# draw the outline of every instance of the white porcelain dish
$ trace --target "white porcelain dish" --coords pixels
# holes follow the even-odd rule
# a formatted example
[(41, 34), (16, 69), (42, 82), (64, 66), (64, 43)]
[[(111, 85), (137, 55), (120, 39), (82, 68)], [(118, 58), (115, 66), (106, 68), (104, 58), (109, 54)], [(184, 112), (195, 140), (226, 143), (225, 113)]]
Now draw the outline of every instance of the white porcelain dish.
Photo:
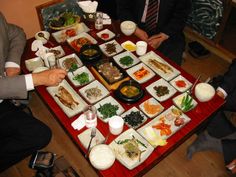
[[(164, 108), (157, 100), (152, 97), (150, 98), (139, 105), (139, 107), (142, 111), (143, 112), (149, 117), (152, 118), (156, 116), (161, 113), (164, 109)], [(153, 110), (154, 108), (153, 112), (148, 112), (146, 109), (145, 103), (146, 105), (147, 103), (150, 104), (151, 108), (152, 107)]]
[(111, 96), (109, 96), (96, 103), (95, 106), (97, 109), (98, 119), (99, 117), (102, 121), (107, 123), (111, 117), (105, 118), (104, 117), (99, 110), (100, 107), (107, 103), (110, 103), (111, 105), (118, 106), (118, 110), (116, 111), (116, 115), (119, 115), (123, 113), (124, 112), (124, 108)]
[[(93, 104), (97, 102), (103, 98), (109, 95), (109, 91), (98, 81), (96, 80), (92, 82), (80, 89), (79, 90), (80, 94), (91, 104)], [(91, 96), (90, 94), (91, 92), (90, 91), (93, 90), (97, 93), (99, 92), (100, 93), (96, 95), (98, 96)], [(92, 92), (93, 94), (94, 92), (92, 91)]]
[[(186, 78), (181, 75), (177, 76), (177, 77), (170, 81), (170, 84), (180, 92), (184, 92), (188, 90), (192, 85), (193, 84), (186, 79)], [(178, 82), (182, 82), (179, 84), (178, 86)]]
[[(125, 69), (129, 68), (139, 63), (140, 61), (134, 54), (128, 51), (124, 51), (126, 52), (123, 52), (119, 54), (114, 56), (113, 58), (116, 63), (121, 67), (124, 69)], [(131, 57), (132, 59), (132, 63), (129, 65), (125, 65), (121, 63), (121, 59), (125, 57)]]
[[(106, 56), (110, 57), (115, 55), (121, 52), (122, 50), (123, 52), (123, 49), (120, 45), (116, 40), (111, 40), (111, 41), (104, 43), (100, 45), (99, 46), (101, 50)], [(110, 52), (109, 53), (106, 49), (108, 48), (105, 46), (110, 45), (112, 44), (115, 45), (115, 50)]]
[[(73, 72), (68, 72), (67, 75), (70, 81), (76, 86), (80, 86), (85, 85), (93, 81), (94, 80), (95, 80), (94, 76), (93, 75), (86, 66), (82, 66), (82, 67), (77, 69), (77, 70), (72, 73)], [(78, 75), (82, 75), (80, 74), (87, 74), (88, 76), (88, 82), (84, 83), (81, 83), (74, 78)]]
[[(66, 40), (74, 35), (78, 35), (79, 33), (91, 31), (90, 30), (82, 21), (81, 23), (79, 23), (76, 25), (67, 29), (66, 29), (52, 33), (52, 35), (57, 42), (60, 43), (66, 42)], [(69, 29), (70, 30), (73, 30), (73, 35), (72, 35), (68, 34)]]
[(30, 72), (34, 70), (39, 67), (43, 67), (44, 65), (44, 63), (40, 57), (36, 57), (31, 59), (25, 60), (26, 69), (27, 68), (29, 72), (30, 70)]
[[(63, 80), (58, 86), (52, 87), (48, 87), (46, 88), (49, 93), (64, 112), (69, 118), (83, 111), (87, 105), (85, 101), (81, 98), (69, 84), (66, 80)], [(60, 97), (59, 90), (60, 87), (62, 87), (66, 89), (70, 94), (72, 97), (74, 101), (73, 107), (72, 105), (71, 108), (70, 108), (62, 103), (59, 98)]]
[[(157, 136), (162, 138), (163, 139), (167, 139), (177, 132), (179, 130), (191, 120), (190, 118), (179, 110), (179, 109), (172, 105), (172, 106), (165, 111), (161, 114), (156, 117), (146, 124), (137, 130), (137, 132), (143, 136), (144, 138), (148, 140), (147, 136), (146, 138), (145, 130), (147, 127), (151, 127), (154, 131)], [(183, 121), (181, 125), (177, 126), (175, 125), (175, 121), (177, 117), (182, 119)], [(159, 124), (161, 128), (162, 127), (166, 127), (168, 129), (169, 126), (169, 131), (165, 130), (162, 132), (161, 133), (161, 129), (155, 128), (155, 125), (157, 128)], [(174, 110), (178, 110), (180, 111), (172, 111)], [(173, 112), (178, 112), (174, 114)], [(169, 134), (166, 133), (169, 132)]]
[[(136, 65), (131, 68), (127, 69), (126, 71), (130, 77), (136, 81), (141, 84), (146, 82), (155, 76), (155, 73), (148, 67), (143, 63), (139, 63), (141, 64)], [(145, 71), (145, 75), (140, 76), (138, 73), (138, 72), (142, 71), (140, 70)], [(140, 77), (140, 78), (137, 77), (141, 76)], [(144, 73), (143, 71), (142, 73)]]
[[(147, 91), (156, 99), (161, 102), (166, 100), (168, 99), (176, 93), (176, 89), (169, 84), (168, 82), (161, 78), (161, 79), (158, 80), (154, 82), (148, 86), (146, 88)], [(165, 94), (161, 96), (159, 96), (157, 95), (157, 91), (153, 88), (157, 87), (155, 88), (162, 87), (160, 86), (167, 87), (168, 91), (169, 92)]]
[[(50, 48), (48, 51), (49, 52), (51, 52), (55, 54), (56, 59), (58, 59), (66, 55), (65, 54), (65, 53), (62, 47), (61, 46), (57, 46), (57, 47)], [(55, 51), (53, 50), (58, 51), (58, 54), (55, 52), (56, 53), (52, 52)]]
[(134, 44), (131, 40), (130, 42), (129, 40), (124, 42), (120, 45), (126, 50), (132, 52), (136, 51), (136, 44)]
[[(109, 29), (105, 29), (97, 33), (97, 36), (103, 40), (106, 41), (108, 41), (115, 37), (115, 34), (111, 31)], [(106, 36), (108, 37), (105, 37)]]
[(141, 122), (138, 124), (134, 126), (129, 123), (129, 122), (124, 119), (125, 120), (125, 124), (131, 128), (136, 129), (146, 122), (147, 121), (147, 117), (137, 108), (135, 106), (131, 108), (122, 114), (121, 117), (124, 118), (128, 115), (129, 115), (133, 112), (138, 112), (143, 118), (142, 122)]
[(151, 51), (147, 53), (139, 58), (139, 59), (152, 69), (152, 70), (166, 80), (169, 81), (174, 78), (181, 73), (179, 71), (168, 63), (154, 52), (155, 51)]
[(79, 57), (74, 53), (69, 55), (63, 57), (63, 58), (58, 59), (58, 61), (57, 61), (59, 66), (64, 69), (67, 70), (69, 69), (65, 67), (64, 62), (66, 60), (70, 58), (75, 58), (75, 59), (77, 62), (77, 66), (79, 69), (82, 65), (83, 67), (83, 64)]
[[(117, 160), (123, 165), (130, 170), (131, 170), (143, 163), (150, 155), (153, 152), (154, 148), (141, 136), (133, 129), (131, 128), (121, 134), (114, 140), (109, 144), (109, 145), (115, 154)], [(127, 143), (119, 144), (116, 143), (119, 142), (130, 140), (134, 138), (135, 138), (134, 141), (136, 141), (138, 145), (138, 149), (142, 152), (140, 155), (140, 159), (139, 156), (138, 156), (132, 159), (127, 156), (126, 151), (123, 145)], [(142, 143), (138, 143), (138, 141), (140, 142)]]

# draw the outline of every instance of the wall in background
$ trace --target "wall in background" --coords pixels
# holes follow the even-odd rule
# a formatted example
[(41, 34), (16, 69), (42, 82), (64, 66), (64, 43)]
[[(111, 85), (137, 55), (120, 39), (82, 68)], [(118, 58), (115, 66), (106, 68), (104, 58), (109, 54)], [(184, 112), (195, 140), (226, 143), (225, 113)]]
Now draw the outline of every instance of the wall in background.
[(36, 32), (40, 30), (40, 28), (36, 11), (35, 7), (38, 5), (42, 4), (49, 1), (50, 0), (1, 0), (0, 10), (5, 16), (8, 22), (11, 23), (17, 24), (19, 26), (23, 28), (27, 36), (27, 38), (29, 38), (33, 37)]

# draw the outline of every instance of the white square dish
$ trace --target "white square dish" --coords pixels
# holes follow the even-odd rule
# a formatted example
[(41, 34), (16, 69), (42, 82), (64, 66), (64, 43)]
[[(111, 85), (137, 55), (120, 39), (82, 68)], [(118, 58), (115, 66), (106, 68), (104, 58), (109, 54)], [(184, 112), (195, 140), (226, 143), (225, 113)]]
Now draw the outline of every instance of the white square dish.
[(155, 76), (155, 73), (143, 63), (139, 63), (141, 64), (136, 65), (131, 68), (127, 69), (126, 71), (130, 77), (136, 81), (141, 84), (146, 82), (151, 79), (151, 78)]
[(93, 104), (97, 102), (103, 98), (109, 95), (109, 91), (98, 81), (96, 80), (94, 81), (80, 89), (79, 91), (82, 96), (91, 104)]
[[(124, 69), (130, 68), (131, 67), (139, 63), (140, 61), (134, 54), (128, 51), (124, 51), (126, 52), (123, 52), (119, 54), (114, 56), (113, 58), (116, 63), (121, 67)], [(127, 62), (130, 64), (125, 64), (124, 62), (128, 63)], [(127, 61), (128, 60), (130, 61)]]
[(126, 50), (132, 52), (136, 51), (136, 44), (134, 44), (131, 40), (130, 42), (129, 40), (124, 42), (120, 45)]
[(181, 75), (178, 76), (172, 80), (171, 79), (170, 84), (180, 92), (184, 92), (188, 90), (192, 85), (193, 84), (186, 79), (186, 78)]
[(109, 41), (111, 39), (115, 37), (115, 34), (111, 31), (109, 29), (105, 29), (97, 33), (97, 36), (103, 40), (105, 41)]
[[(89, 128), (91, 129), (87, 129), (78, 135), (78, 138), (82, 144), (85, 149), (89, 148), (88, 147), (91, 136), (91, 130), (93, 129)], [(91, 148), (96, 145), (102, 143), (105, 139), (104, 137), (98, 129), (96, 129), (96, 134), (94, 138), (92, 139), (90, 148)]]
[(85, 85), (93, 81), (94, 80), (95, 80), (94, 76), (92, 74), (86, 66), (82, 66), (82, 67), (77, 69), (76, 71), (72, 72), (68, 72), (67, 75), (71, 82), (76, 86), (80, 86)]
[(180, 71), (179, 71), (168, 63), (154, 52), (152, 51), (151, 51), (140, 57), (139, 58), (139, 59), (152, 69), (152, 70), (166, 80), (169, 81), (175, 77), (180, 74)]
[(161, 78), (162, 79), (160, 79), (146, 87), (146, 90), (156, 99), (161, 102), (166, 100), (168, 99), (176, 93), (176, 89), (169, 84), (168, 82)]
[[(130, 127), (131, 128), (136, 129), (146, 122), (147, 118), (139, 109), (134, 106), (135, 107), (133, 107), (127, 111), (122, 114), (121, 116), (124, 120), (126, 125)], [(135, 125), (132, 125), (133, 124)]]
[[(79, 67), (83, 66), (83, 64), (79, 58), (75, 53), (72, 54), (68, 55), (63, 57), (63, 58), (58, 59), (58, 61), (57, 61), (59, 66), (67, 71), (69, 71), (70, 70), (71, 62), (76, 64), (78, 69)], [(73, 60), (73, 62), (71, 61), (69, 60)]]
[(107, 42), (100, 45), (99, 46), (102, 51), (106, 56), (110, 57), (115, 55), (121, 52), (123, 49), (120, 45), (116, 40), (112, 40), (112, 41)]
[[(109, 145), (115, 154), (117, 160), (123, 165), (130, 170), (131, 170), (143, 163), (150, 155), (153, 152), (154, 148), (142, 137), (133, 129), (131, 129), (133, 128), (129, 129), (120, 135), (113, 141), (109, 144)], [(125, 147), (129, 143), (135, 144), (140, 152), (138, 154), (132, 153), (132, 158), (128, 156), (127, 151)]]
[[(64, 112), (69, 118), (83, 111), (84, 109), (87, 105), (85, 101), (81, 98), (69, 84), (66, 80), (63, 80), (58, 86), (52, 87), (48, 87), (46, 88), (49, 93)], [(67, 95), (66, 98), (71, 98), (69, 103), (68, 101), (66, 102), (63, 96), (63, 94), (68, 94), (68, 92), (70, 96)]]
[(139, 105), (139, 107), (148, 117), (152, 118), (156, 116), (161, 113), (164, 109), (164, 108), (157, 100), (152, 97), (150, 98)]
[(58, 59), (64, 56), (65, 54), (65, 53), (62, 47), (60, 46), (58, 46), (56, 47), (51, 48), (47, 51), (50, 52), (51, 52), (55, 54), (55, 58)]
[(99, 117), (102, 121), (107, 123), (112, 116), (106, 117), (106, 119), (102, 113), (101, 113), (99, 109), (106, 104), (111, 104), (113, 106), (117, 106), (117, 110), (115, 115), (119, 115), (123, 113), (124, 112), (124, 108), (111, 96), (109, 96), (96, 103), (95, 106), (97, 109), (98, 119)]
[(30, 72), (36, 69), (36, 68), (44, 66), (44, 64), (43, 60), (39, 57), (36, 57), (31, 59), (25, 60), (26, 69), (27, 68), (29, 72), (30, 70)]

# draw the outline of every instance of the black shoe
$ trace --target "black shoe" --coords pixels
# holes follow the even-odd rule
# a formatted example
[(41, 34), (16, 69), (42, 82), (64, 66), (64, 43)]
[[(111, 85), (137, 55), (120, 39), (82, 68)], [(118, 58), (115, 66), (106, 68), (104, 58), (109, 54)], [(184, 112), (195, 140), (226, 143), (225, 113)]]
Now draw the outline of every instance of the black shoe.
[(49, 169), (42, 170), (38, 170), (35, 175), (35, 177), (52, 177), (52, 168)]

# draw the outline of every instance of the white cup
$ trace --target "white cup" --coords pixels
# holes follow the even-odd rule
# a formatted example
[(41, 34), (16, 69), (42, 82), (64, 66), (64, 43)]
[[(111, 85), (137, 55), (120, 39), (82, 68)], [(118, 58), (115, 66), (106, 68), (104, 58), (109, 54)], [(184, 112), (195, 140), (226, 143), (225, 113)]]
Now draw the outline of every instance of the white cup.
[(47, 53), (47, 54), (46, 58), (49, 64), (49, 66), (51, 69), (56, 68), (56, 58), (54, 53)]
[(97, 126), (97, 112), (96, 107), (92, 105), (88, 105), (86, 108), (84, 113), (85, 117), (85, 126), (88, 128), (93, 128)]
[(96, 12), (95, 17), (95, 29), (100, 30), (103, 28), (103, 13), (101, 12)]
[(144, 41), (138, 41), (136, 44), (136, 51), (137, 55), (141, 56), (145, 54), (147, 50), (147, 43)]
[(117, 135), (121, 133), (123, 129), (124, 123), (124, 121), (122, 117), (118, 116), (114, 116), (109, 119), (109, 123), (107, 124), (109, 124), (109, 128), (110, 132), (114, 135)]

